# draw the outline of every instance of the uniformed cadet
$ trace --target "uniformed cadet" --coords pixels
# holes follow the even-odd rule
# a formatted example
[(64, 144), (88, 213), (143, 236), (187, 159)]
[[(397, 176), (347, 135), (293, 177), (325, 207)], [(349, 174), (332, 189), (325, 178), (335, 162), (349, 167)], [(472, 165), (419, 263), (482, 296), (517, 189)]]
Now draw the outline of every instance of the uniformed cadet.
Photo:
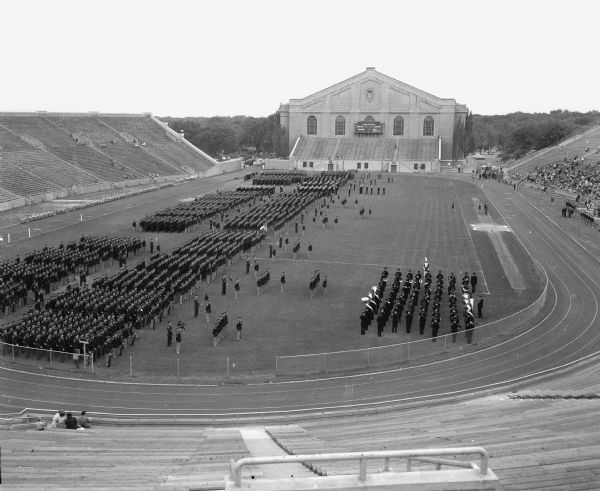
[(172, 326), (171, 321), (169, 321), (167, 327), (167, 347), (171, 347), (172, 345), (173, 330)]
[(198, 317), (200, 304), (199, 300), (197, 296), (195, 296), (194, 299), (194, 316), (195, 318)]
[(242, 322), (242, 318), (243, 317), (239, 316), (236, 325), (236, 340), (239, 341), (242, 339), (242, 326), (243, 328)]
[(477, 276), (475, 272), (473, 272), (470, 278), (471, 289), (471, 293), (475, 293), (478, 280)]
[(182, 338), (181, 331), (179, 327), (178, 326), (176, 333), (176, 354), (178, 355), (180, 354)]
[(206, 318), (206, 322), (207, 324), (210, 323), (211, 305), (210, 301), (207, 301), (206, 304), (205, 308)]

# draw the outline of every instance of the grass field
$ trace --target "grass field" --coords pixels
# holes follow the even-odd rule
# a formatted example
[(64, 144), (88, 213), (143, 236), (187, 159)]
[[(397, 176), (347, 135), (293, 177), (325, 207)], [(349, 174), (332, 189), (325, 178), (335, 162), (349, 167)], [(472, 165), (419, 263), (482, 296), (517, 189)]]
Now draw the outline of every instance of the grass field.
[[(291, 250), (278, 249), (275, 262), (268, 260), (268, 243), (276, 243), (272, 232), (256, 253), (261, 269), (271, 268), (271, 288), (258, 297), (253, 274), (245, 275), (245, 261), (241, 259), (218, 273), (216, 283), (199, 285), (199, 297), (210, 295), (213, 309), (211, 324), (206, 324), (202, 307), (198, 318), (193, 318), (193, 300), (177, 306), (169, 318), (174, 324), (180, 319), (186, 323), (179, 363), (180, 378), (190, 381), (222, 379), (225, 374), (229, 357), (231, 378), (274, 374), (276, 356), (344, 350), (399, 343), (409, 340), (402, 323), (399, 334), (391, 334), (391, 319), (382, 337), (377, 337), (374, 322), (366, 336), (360, 336), (359, 316), (363, 308), (361, 299), (378, 280), (384, 265), (392, 272), (399, 267), (403, 273), (419, 269), (427, 255), (434, 277), (440, 269), (446, 277), (452, 270), (459, 278), (462, 271), (477, 272), (479, 279), (478, 292), (485, 294), (484, 323), (503, 317), (528, 305), (538, 297), (542, 287), (532, 261), (510, 232), (501, 233), (502, 240), (522, 278), (526, 289), (516, 291), (512, 289), (488, 232), (471, 230), (471, 225), (484, 219), (477, 213), (478, 189), (469, 182), (430, 176), (395, 176), (394, 183), (380, 182), (386, 189), (386, 195), (357, 195), (359, 208), (354, 207), (354, 191), (345, 208), (338, 203), (330, 205), (328, 226), (323, 231), (319, 217), (313, 224), (314, 208), (308, 209), (306, 235), (295, 234), (293, 224), (286, 228), (292, 245), (298, 238), (301, 242), (300, 255), (293, 261)], [(230, 177), (196, 182), (85, 210), (91, 219), (22, 243), (30, 248), (78, 238), (81, 234), (133, 235), (130, 223), (151, 212), (174, 204), (177, 197), (183, 198), (218, 188), (233, 188), (241, 182)], [(130, 360), (134, 380), (170, 380), (177, 375), (177, 359), (174, 347), (166, 348), (166, 319), (155, 330), (143, 329), (135, 346), (107, 368), (97, 363), (98, 377), (129, 380)], [(217, 348), (212, 347), (212, 322), (221, 311), (228, 311), (231, 332)], [(327, 297), (320, 291), (310, 300), (308, 283), (315, 268), (328, 277)], [(200, 232), (202, 228), (191, 234), (156, 234), (164, 251)], [(239, 301), (234, 299), (233, 284), (229, 284), (226, 297), (221, 295), (221, 273), (240, 279), (241, 291)], [(239, 314), (244, 318), (243, 341), (236, 342), (233, 327)], [(447, 298), (444, 294), (440, 335), (448, 333)], [(492, 207), (486, 220), (499, 224), (503, 223)], [(281, 294), (279, 280), (282, 271), (286, 273), (286, 290)], [(415, 318), (411, 339), (418, 339), (418, 323)], [(373, 211), (360, 218), (358, 210), (362, 206)], [(73, 220), (73, 216), (64, 215), (47, 220)], [(38, 221), (41, 229), (60, 225)], [(315, 247), (309, 259), (306, 248), (309, 242)], [(15, 245), (10, 250), (11, 255), (25, 248)], [(333, 219), (339, 217), (339, 225), (334, 230)], [(340, 191), (340, 196), (348, 196), (346, 187)], [(432, 333), (428, 319), (426, 337)]]

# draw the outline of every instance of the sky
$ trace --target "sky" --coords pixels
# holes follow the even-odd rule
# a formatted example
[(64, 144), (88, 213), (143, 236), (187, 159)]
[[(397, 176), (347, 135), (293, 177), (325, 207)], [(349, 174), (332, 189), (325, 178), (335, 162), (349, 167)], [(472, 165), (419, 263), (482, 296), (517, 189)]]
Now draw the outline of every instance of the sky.
[(0, 111), (24, 111), (152, 113), (158, 116), (267, 116), (291, 98), (302, 98), (365, 70), (366, 66), (437, 96), (456, 99), (477, 114), (504, 114), (517, 111), (543, 113), (557, 108), (580, 111), (600, 110), (600, 0), (587, 0), (175, 0), (0, 0)]

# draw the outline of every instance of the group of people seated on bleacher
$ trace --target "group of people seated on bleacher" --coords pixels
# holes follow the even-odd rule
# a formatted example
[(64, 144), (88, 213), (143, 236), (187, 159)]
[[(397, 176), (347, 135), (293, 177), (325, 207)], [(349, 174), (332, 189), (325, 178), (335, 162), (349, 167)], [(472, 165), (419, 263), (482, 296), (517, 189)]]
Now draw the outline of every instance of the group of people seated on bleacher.
[(85, 410), (81, 411), (81, 415), (77, 418), (73, 416), (71, 412), (66, 412), (61, 409), (53, 416), (51, 424), (51, 428), (62, 428), (78, 430), (83, 429), (87, 429), (91, 427), (90, 420), (86, 414)]
[(583, 162), (576, 156), (572, 159), (565, 159), (561, 162), (536, 167), (533, 171), (525, 175), (521, 175), (517, 173), (511, 175), (512, 179), (548, 188), (555, 188), (569, 192), (579, 197), (578, 201), (596, 216), (600, 216), (600, 170), (597, 164), (591, 164)]

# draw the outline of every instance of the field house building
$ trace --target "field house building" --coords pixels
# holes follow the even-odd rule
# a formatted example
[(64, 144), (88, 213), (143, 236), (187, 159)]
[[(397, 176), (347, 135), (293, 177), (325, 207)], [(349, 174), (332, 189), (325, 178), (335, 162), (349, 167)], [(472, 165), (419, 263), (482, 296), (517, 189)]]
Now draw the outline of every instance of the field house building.
[(452, 99), (440, 98), (376, 71), (374, 67), (368, 67), (365, 71), (304, 98), (292, 99), (279, 107), (281, 126), (287, 128), (289, 134), (290, 168), (310, 170), (370, 170), (388, 172), (437, 172), (442, 165), (465, 158), (459, 140), (463, 134), (468, 108)]

